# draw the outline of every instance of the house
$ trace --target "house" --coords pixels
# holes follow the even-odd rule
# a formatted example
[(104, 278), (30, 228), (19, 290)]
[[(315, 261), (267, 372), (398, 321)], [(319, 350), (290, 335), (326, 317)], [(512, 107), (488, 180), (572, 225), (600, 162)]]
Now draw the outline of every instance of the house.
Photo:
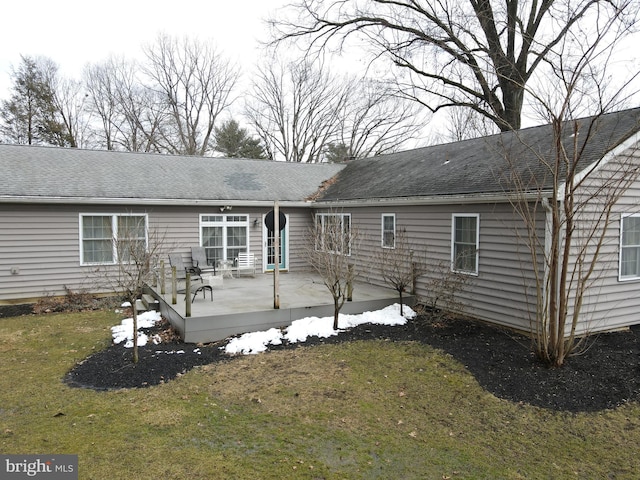
[[(254, 252), (263, 271), (273, 270), (270, 241), (262, 221), (276, 199), (287, 216), (287, 227), (282, 237), (282, 270), (296, 271), (308, 269), (301, 244), (304, 233), (316, 218), (336, 217), (346, 227), (357, 226), (364, 241), (349, 254), (357, 256), (362, 277), (372, 283), (382, 283), (375, 264), (378, 251), (391, 247), (399, 230), (404, 231), (412, 243), (449, 268), (473, 279), (458, 296), (467, 313), (481, 319), (525, 331), (533, 330), (536, 319), (536, 287), (548, 288), (545, 258), (551, 250), (549, 203), (561, 200), (564, 184), (556, 191), (545, 163), (554, 158), (554, 126), (546, 125), (491, 136), (336, 164), (296, 164), (235, 159), (202, 158), (25, 146), (0, 145), (0, 304), (29, 302), (43, 295), (64, 295), (64, 288), (90, 288), (88, 272), (97, 264), (113, 262), (110, 231), (131, 216), (142, 218), (148, 226), (166, 229), (168, 241), (184, 246), (185, 259), (190, 245), (204, 245), (211, 259), (230, 259), (242, 251)], [(603, 186), (609, 178), (629, 178), (628, 184), (605, 222), (604, 239), (593, 277), (584, 296), (579, 330), (589, 332), (619, 328), (640, 322), (640, 183), (637, 179), (640, 109), (631, 109), (577, 122), (579, 128), (562, 131), (564, 151), (578, 158), (577, 196), (585, 206), (576, 218), (576, 237), (588, 231), (584, 226), (602, 211)], [(416, 294), (428, 298), (433, 271), (418, 278)], [(518, 207), (523, 204), (535, 222), (533, 242)], [(580, 251), (569, 251), (578, 261)]]
[[(424, 246), (431, 257), (446, 262), (462, 274), (473, 278), (460, 296), (466, 311), (474, 317), (524, 331), (535, 331), (537, 304), (536, 288), (550, 289), (546, 260), (550, 255), (551, 214), (545, 205), (562, 200), (565, 186), (562, 181), (554, 182), (546, 163), (554, 161), (554, 126), (546, 125), (491, 136), (364, 159), (349, 163), (315, 202), (316, 210), (323, 206), (344, 212), (373, 240), (366, 243), (361, 254), (366, 256), (385, 245), (385, 228), (403, 228), (413, 244)], [(575, 200), (580, 206), (574, 234), (575, 245), (569, 253), (577, 266), (585, 269), (591, 266), (591, 255), (600, 226), (591, 232), (594, 218), (607, 225), (596, 266), (585, 293), (577, 331), (583, 333), (619, 328), (640, 323), (640, 185), (637, 175), (640, 164), (640, 109), (632, 109), (566, 124), (561, 132), (563, 148), (569, 158), (579, 158), (575, 183), (579, 184)], [(600, 218), (611, 191), (606, 185), (620, 185), (626, 188), (616, 200), (609, 219)], [(535, 227), (535, 236), (530, 242), (528, 229), (516, 206), (528, 205), (529, 223)], [(418, 279), (417, 296), (429, 296), (429, 273)], [(581, 246), (585, 246), (586, 258), (577, 264)], [(529, 245), (534, 246), (535, 258)]]
[(306, 265), (298, 243), (290, 240), (303, 234), (312, 219), (307, 198), (315, 192), (325, 179), (333, 177), (343, 166), (327, 164), (289, 164), (256, 160), (244, 160), (70, 149), (36, 146), (0, 145), (0, 258), (0, 304), (27, 303), (48, 295), (64, 295), (66, 288), (74, 291), (95, 289), (96, 278), (92, 273), (97, 265), (114, 264), (115, 254), (111, 238), (118, 235), (118, 227), (134, 220), (140, 220), (163, 235), (167, 245), (183, 254), (185, 261), (190, 261), (190, 246), (204, 245), (210, 259), (235, 259), (240, 251), (254, 253), (262, 271), (273, 270), (271, 241), (262, 221), (278, 199), (288, 221), (281, 237), (282, 253), (279, 267), (283, 270), (299, 270)]

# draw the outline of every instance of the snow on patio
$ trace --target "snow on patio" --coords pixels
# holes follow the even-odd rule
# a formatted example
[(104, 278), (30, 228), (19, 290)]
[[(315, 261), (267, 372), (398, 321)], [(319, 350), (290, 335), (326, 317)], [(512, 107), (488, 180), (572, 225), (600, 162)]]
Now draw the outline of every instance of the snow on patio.
[[(415, 317), (416, 313), (409, 307), (404, 304), (403, 309), (404, 316), (400, 315), (400, 305), (396, 303), (380, 310), (365, 312), (361, 314), (339, 314), (338, 330), (333, 329), (333, 317), (309, 317), (293, 321), (288, 327), (282, 329), (272, 328), (266, 331), (250, 332), (231, 339), (224, 347), (225, 353), (230, 355), (245, 354), (255, 354), (266, 351), (269, 345), (279, 345), (284, 341), (291, 343), (305, 342), (308, 337), (314, 336), (325, 338), (336, 335), (345, 330), (364, 324), (377, 324), (393, 326), (404, 325), (408, 319)], [(133, 348), (133, 318), (127, 318), (122, 321), (120, 325), (112, 327), (113, 342), (117, 344), (126, 340), (125, 348)], [(138, 314), (138, 329), (149, 328), (162, 319), (160, 314), (154, 311)], [(144, 346), (148, 341), (147, 335), (138, 331), (138, 346)]]

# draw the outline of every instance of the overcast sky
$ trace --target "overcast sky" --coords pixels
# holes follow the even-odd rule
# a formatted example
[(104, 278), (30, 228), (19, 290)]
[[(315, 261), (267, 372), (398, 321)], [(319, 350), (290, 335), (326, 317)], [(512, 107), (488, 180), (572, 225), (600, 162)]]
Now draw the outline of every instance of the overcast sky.
[(255, 65), (259, 39), (265, 36), (264, 17), (289, 2), (285, 0), (111, 0), (104, 1), (88, 0), (28, 0), (22, 2), (11, 0), (2, 3), (2, 26), (0, 30), (0, 98), (6, 98), (6, 92), (10, 85), (10, 68), (19, 66), (21, 55), (49, 57), (58, 64), (62, 75), (78, 79), (84, 65), (105, 60), (110, 54), (123, 55), (130, 58), (140, 56), (141, 45), (152, 43), (160, 32), (176, 36), (187, 35), (205, 40), (212, 38), (221, 52), (245, 65)]
[[(185, 35), (202, 40), (212, 39), (219, 50), (246, 70), (256, 65), (261, 53), (259, 41), (266, 39), (267, 31), (264, 19), (275, 14), (292, 0), (108, 0), (99, 2), (95, 0), (5, 0), (0, 11), (3, 21), (0, 30), (0, 100), (8, 98), (11, 82), (9, 69), (20, 65), (20, 55), (36, 56), (42, 55), (50, 58), (59, 65), (61, 75), (79, 80), (85, 64), (105, 61), (110, 54), (123, 55), (128, 58), (142, 58), (141, 47), (155, 42), (159, 32), (178, 37)], [(610, 67), (627, 79), (630, 72), (637, 72), (640, 68), (638, 44), (640, 34), (635, 34), (619, 47), (617, 59)], [(351, 52), (343, 59), (331, 58), (334, 72), (342, 70), (363, 71), (366, 62), (355, 52)]]

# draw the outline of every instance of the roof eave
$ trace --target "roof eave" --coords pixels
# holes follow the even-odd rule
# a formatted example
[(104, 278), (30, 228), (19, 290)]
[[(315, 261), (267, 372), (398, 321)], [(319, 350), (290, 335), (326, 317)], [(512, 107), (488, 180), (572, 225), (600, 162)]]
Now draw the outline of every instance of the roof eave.
[(551, 198), (554, 192), (546, 190), (535, 191), (523, 193), (514, 193), (504, 192), (480, 194), (476, 193), (472, 194), (421, 196), (386, 198), (354, 199), (318, 201), (313, 205), (324, 207), (332, 206), (342, 207), (400, 206), (463, 204), (502, 203), (510, 203), (516, 201), (534, 201), (543, 198)]
[[(640, 132), (636, 132), (628, 138), (607, 152), (600, 158), (593, 162), (577, 173), (573, 181), (573, 185), (579, 185), (588, 177), (592, 176), (626, 150), (631, 148), (640, 141)], [(566, 194), (566, 182), (562, 182), (558, 187), (557, 201), (560, 201), (564, 199)]]
[[(14, 196), (0, 195), (0, 203), (9, 204), (9, 203), (32, 204), (59, 204), (82, 205), (126, 205), (155, 206), (211, 206), (254, 207), (258, 208), (267, 207), (273, 207), (274, 201), (270, 200), (239, 200), (217, 199), (171, 199), (137, 198), (130, 197), (126, 198), (82, 197), (62, 197), (40, 196)], [(310, 207), (311, 203), (307, 201), (300, 201), (278, 200), (279, 204), (288, 207)]]

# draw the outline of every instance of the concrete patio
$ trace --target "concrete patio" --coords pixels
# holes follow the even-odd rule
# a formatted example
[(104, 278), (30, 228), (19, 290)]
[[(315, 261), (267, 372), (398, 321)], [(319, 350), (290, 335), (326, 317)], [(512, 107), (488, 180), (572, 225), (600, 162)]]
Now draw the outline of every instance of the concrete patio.
[[(177, 304), (172, 304), (171, 282), (167, 282), (164, 295), (159, 287), (151, 289), (149, 293), (159, 301), (161, 314), (178, 330), (185, 341), (192, 343), (205, 343), (217, 341), (232, 335), (289, 325), (294, 320), (311, 316), (324, 317), (333, 315), (333, 298), (319, 276), (309, 273), (279, 273), (280, 309), (274, 309), (274, 295), (273, 274), (256, 274), (255, 277), (224, 278), (221, 285), (213, 286), (213, 302), (209, 292), (199, 293), (195, 300), (191, 305), (191, 317), (186, 317), (186, 305), (184, 293), (177, 293)], [(397, 291), (361, 282), (356, 282), (353, 286), (353, 300), (345, 303), (340, 313), (354, 314), (383, 308), (398, 301)], [(404, 301), (410, 304), (413, 298), (409, 297)]]

